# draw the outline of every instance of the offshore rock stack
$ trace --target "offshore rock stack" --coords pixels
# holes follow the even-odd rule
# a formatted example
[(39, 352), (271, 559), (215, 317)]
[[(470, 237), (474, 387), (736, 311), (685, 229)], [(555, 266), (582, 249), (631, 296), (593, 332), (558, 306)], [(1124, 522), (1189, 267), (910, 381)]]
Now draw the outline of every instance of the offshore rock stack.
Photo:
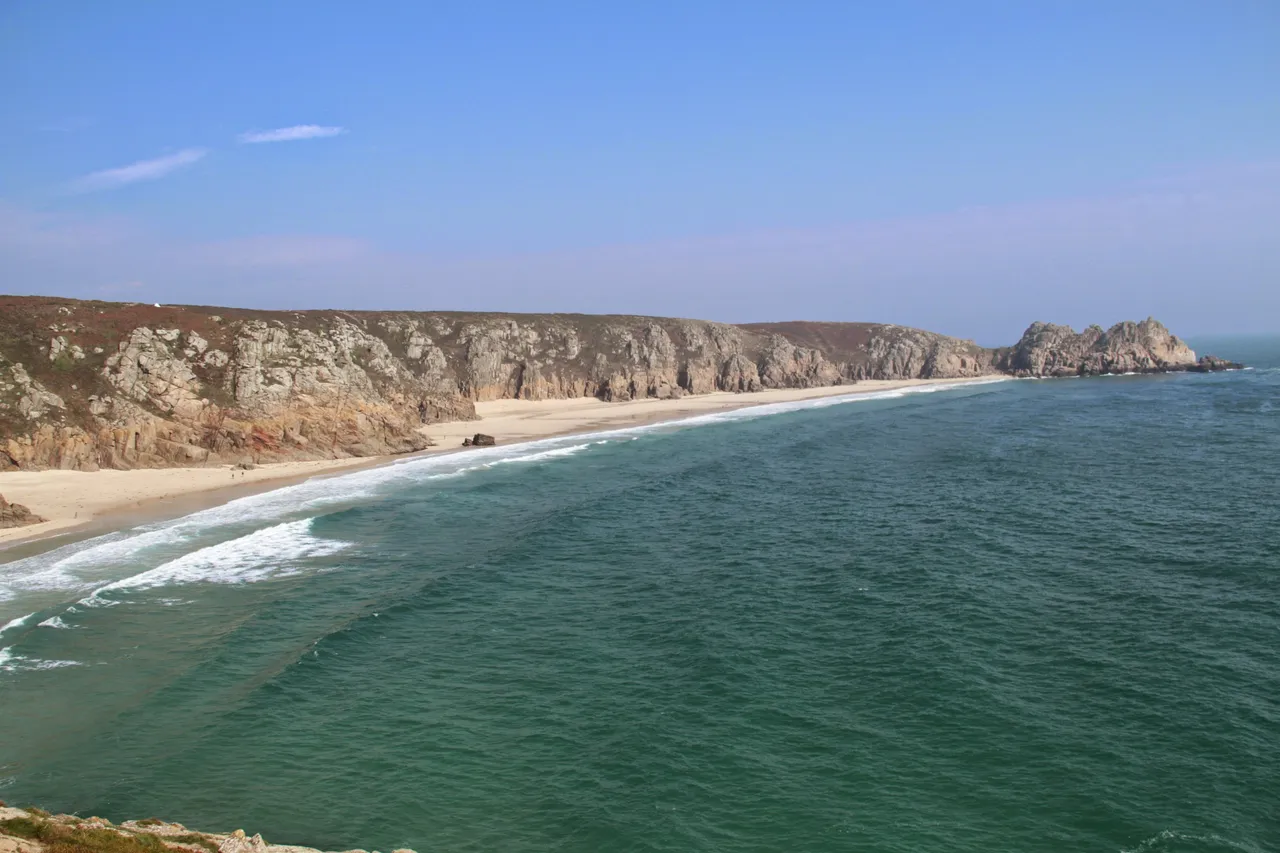
[(1016, 345), (1001, 352), (995, 365), (1002, 372), (1017, 376), (1053, 377), (1186, 371), (1207, 372), (1238, 368), (1242, 366), (1210, 355), (1197, 360), (1196, 353), (1154, 318), (1139, 322), (1122, 322), (1105, 331), (1095, 324), (1079, 334), (1069, 327), (1038, 322), (1031, 325)]

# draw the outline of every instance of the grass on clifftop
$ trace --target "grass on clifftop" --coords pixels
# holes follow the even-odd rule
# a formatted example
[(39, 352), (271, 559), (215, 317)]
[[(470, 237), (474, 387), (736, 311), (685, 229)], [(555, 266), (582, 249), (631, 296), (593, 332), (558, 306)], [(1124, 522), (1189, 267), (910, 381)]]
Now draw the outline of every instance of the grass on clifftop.
[(166, 843), (201, 846), (212, 853), (217, 853), (217, 845), (203, 836), (195, 834), (161, 837), (149, 833), (127, 834), (115, 829), (70, 826), (49, 820), (30, 810), (32, 816), (0, 820), (0, 833), (39, 842), (44, 846), (46, 853), (173, 853), (183, 849)]

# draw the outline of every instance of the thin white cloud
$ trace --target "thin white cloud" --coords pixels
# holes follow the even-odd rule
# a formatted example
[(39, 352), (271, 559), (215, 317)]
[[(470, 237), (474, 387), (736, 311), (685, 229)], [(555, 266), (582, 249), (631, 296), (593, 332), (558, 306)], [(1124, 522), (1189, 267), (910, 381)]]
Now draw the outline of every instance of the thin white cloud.
[(207, 149), (192, 148), (183, 150), (167, 156), (137, 162), (127, 166), (92, 173), (73, 182), (70, 188), (74, 192), (89, 192), (113, 189), (141, 181), (156, 180), (200, 160), (208, 153)]
[(344, 127), (311, 125), (298, 125), (294, 126), (264, 131), (253, 131), (242, 133), (238, 138), (240, 143), (252, 144), (293, 141), (336, 136), (346, 132)]

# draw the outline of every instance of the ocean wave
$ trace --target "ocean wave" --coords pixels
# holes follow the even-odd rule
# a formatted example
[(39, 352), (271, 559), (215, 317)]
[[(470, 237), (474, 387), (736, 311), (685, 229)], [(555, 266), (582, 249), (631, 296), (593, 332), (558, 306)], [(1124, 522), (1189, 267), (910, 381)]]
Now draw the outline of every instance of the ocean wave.
[(38, 622), (38, 627), (45, 627), (57, 629), (72, 629), (73, 627), (65, 622), (60, 616), (53, 616), (39, 623)]
[(57, 660), (50, 660), (21, 656), (13, 652), (11, 647), (0, 648), (0, 672), (13, 672), (38, 671), (83, 665), (79, 661)]
[[(593, 444), (636, 439), (648, 433), (738, 421), (831, 406), (890, 399), (1007, 381), (1007, 376), (976, 381), (939, 383), (865, 393), (852, 386), (849, 392), (821, 398), (745, 406), (735, 410), (698, 415), (687, 418), (452, 453), (413, 457), (380, 467), (314, 479), (238, 499), (178, 519), (140, 526), (64, 546), (51, 552), (0, 564), (0, 601), (12, 599), (19, 593), (48, 597), (54, 593), (95, 591), (84, 603), (92, 607), (110, 606), (115, 600), (98, 596), (96, 592), (145, 581), (181, 582), (183, 577), (247, 576), (263, 568), (261, 562), (251, 569), (248, 559), (232, 558), (231, 552), (299, 530), (310, 522), (289, 520), (356, 505), (397, 488), (428, 480), (458, 477), (496, 465), (552, 460), (576, 455)], [(262, 553), (262, 562), (276, 555), (268, 549)], [(230, 560), (219, 568), (208, 560)], [(147, 564), (155, 567), (139, 573), (136, 569)], [(246, 534), (246, 527), (261, 529)]]
[(117, 606), (120, 602), (112, 599), (102, 598), (96, 598), (92, 596), (81, 600), (76, 604), (89, 608), (102, 608)]
[[(609, 443), (608, 439), (599, 441), (565, 447), (556, 447), (551, 449), (513, 455), (501, 455), (480, 464), (468, 465), (455, 470), (432, 474), (422, 479), (431, 480), (454, 479), (478, 471), (488, 470), (497, 465), (543, 461), (571, 456), (594, 445), (601, 445)], [(527, 445), (513, 445), (503, 449), (509, 451), (511, 447), (527, 447)], [(467, 454), (472, 457), (480, 453)]]
[[(543, 461), (550, 459), (562, 458), (574, 455), (590, 447), (594, 443), (585, 443), (567, 447), (550, 449), (543, 451), (498, 459), (491, 463), (492, 465)], [(606, 442), (594, 442), (600, 444)]]
[(10, 630), (23, 626), (36, 613), (30, 613), (10, 620), (0, 627), (0, 635), (2, 635)]
[(351, 543), (320, 538), (311, 533), (313, 518), (274, 525), (235, 539), (202, 548), (147, 571), (100, 587), (80, 603), (89, 606), (102, 599), (102, 593), (120, 590), (134, 590), (194, 583), (220, 583), (231, 584), (248, 583), (295, 573), (298, 568), (292, 564), (304, 559), (334, 555), (349, 547)]

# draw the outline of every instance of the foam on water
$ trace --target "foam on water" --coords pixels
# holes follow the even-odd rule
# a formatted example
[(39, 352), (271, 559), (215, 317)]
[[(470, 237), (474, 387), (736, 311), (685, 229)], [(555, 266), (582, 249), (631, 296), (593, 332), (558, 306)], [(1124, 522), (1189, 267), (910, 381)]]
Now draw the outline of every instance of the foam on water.
[(350, 543), (319, 538), (311, 533), (312, 519), (276, 524), (239, 538), (200, 549), (147, 571), (98, 588), (81, 604), (88, 604), (105, 593), (118, 590), (134, 590), (194, 583), (247, 583), (292, 574), (298, 570), (294, 564), (305, 559), (332, 555), (350, 547)]
[(552, 449), (519, 456), (511, 457), (495, 460), (492, 465), (502, 464), (543, 461), (551, 459), (563, 458), (574, 455), (592, 446), (607, 443), (603, 441), (587, 443)]
[(57, 629), (70, 629), (74, 626), (68, 624), (58, 616), (53, 616), (39, 623), (37, 627), (45, 627)]
[(12, 647), (7, 648), (0, 648), (0, 672), (9, 672), (40, 671), (81, 665), (79, 661), (57, 660), (48, 660), (26, 657), (12, 653)]
[(18, 628), (24, 625), (35, 613), (28, 613), (26, 615), (12, 619), (0, 627), (0, 636), (12, 629)]
[[(36, 671), (78, 665), (76, 661), (54, 660), (43, 660), (19, 655), (14, 651), (15, 645), (0, 647), (0, 672)], [(8, 621), (0, 630), (0, 635), (13, 632), (25, 626), (37, 613), (29, 613), (23, 616)], [(60, 627), (70, 627), (64, 625)]]

